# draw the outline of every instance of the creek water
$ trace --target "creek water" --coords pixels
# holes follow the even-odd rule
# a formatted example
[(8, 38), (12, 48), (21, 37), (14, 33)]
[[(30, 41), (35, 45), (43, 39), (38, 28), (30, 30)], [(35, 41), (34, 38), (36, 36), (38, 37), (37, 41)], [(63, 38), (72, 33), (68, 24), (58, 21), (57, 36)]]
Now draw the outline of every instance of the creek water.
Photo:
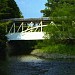
[(71, 60), (70, 59), (62, 60), (64, 59), (60, 60), (61, 59), (57, 60), (48, 60), (40, 58), (35, 56), (29, 55), (25, 56), (21, 56), (15, 57), (11, 57), (9, 61), (8, 70), (9, 75), (75, 75), (75, 60), (74, 62), (75, 59)]

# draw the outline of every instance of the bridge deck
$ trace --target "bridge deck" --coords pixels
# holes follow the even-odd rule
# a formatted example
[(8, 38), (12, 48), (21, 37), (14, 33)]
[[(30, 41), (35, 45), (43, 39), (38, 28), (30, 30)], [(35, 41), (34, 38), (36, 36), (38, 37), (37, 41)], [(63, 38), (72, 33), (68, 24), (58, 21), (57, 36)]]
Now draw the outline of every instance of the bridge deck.
[(8, 40), (43, 40), (44, 38), (44, 34), (46, 33), (42, 32), (28, 32), (24, 33), (23, 32), (19, 33), (10, 33), (6, 35), (8, 38)]

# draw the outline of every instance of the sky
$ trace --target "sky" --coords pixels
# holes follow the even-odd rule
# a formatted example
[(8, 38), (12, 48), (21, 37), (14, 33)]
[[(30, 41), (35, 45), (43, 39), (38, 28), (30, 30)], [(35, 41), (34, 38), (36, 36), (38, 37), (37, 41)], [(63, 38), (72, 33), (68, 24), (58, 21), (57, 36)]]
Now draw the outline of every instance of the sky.
[(39, 11), (45, 8), (45, 2), (46, 4), (47, 0), (15, 0), (19, 8), (22, 13), (22, 14), (24, 17), (25, 18), (39, 18), (43, 16), (43, 14)]

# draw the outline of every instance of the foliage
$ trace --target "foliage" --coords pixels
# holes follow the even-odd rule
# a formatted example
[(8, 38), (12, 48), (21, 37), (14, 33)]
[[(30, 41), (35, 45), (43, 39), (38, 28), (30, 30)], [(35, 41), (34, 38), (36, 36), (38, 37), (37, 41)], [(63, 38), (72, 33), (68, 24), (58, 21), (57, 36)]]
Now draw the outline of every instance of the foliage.
[(0, 60), (5, 60), (6, 56), (6, 43), (7, 39), (5, 35), (6, 35), (6, 31), (5, 28), (6, 30), (6, 25), (8, 25), (12, 22), (0, 22)]
[(4, 19), (13, 18), (17, 18), (22, 17), (22, 15), (15, 1), (13, 0), (0, 0), (0, 19)]
[(46, 8), (43, 10), (40, 11), (44, 14), (42, 15), (46, 17), (52, 17), (50, 16), (55, 17), (67, 16), (71, 16), (74, 17), (75, 9), (74, 5), (75, 7), (75, 0), (47, 0), (47, 3), (45, 4)]
[(75, 44), (75, 21), (73, 25), (73, 22), (72, 24), (66, 23), (63, 21), (62, 20), (62, 24), (53, 24), (55, 25), (50, 24), (45, 28), (45, 32), (46, 32), (48, 36), (49, 34), (48, 40), (49, 38), (49, 42), (54, 44), (55, 43), (60, 43), (71, 44)]
[[(22, 15), (15, 1), (13, 0), (0, 0), (0, 20), (5, 19), (14, 18), (18, 18), (22, 17)], [(5, 35), (6, 35), (6, 26), (11, 24), (11, 22), (4, 22), (0, 21), (0, 59), (4, 59), (6, 55), (6, 43), (7, 39)]]
[(74, 18), (75, 14), (74, 15), (75, 11), (75, 6), (74, 8), (75, 4), (75, 0), (47, 0), (47, 3), (45, 4), (46, 8), (43, 10), (40, 11), (44, 14), (42, 15), (46, 17), (51, 17), (49, 18), (53, 21), (49, 24), (48, 25), (48, 26), (44, 28), (44, 30), (46, 33), (47, 36), (48, 34), (48, 38), (45, 39), (43, 43), (41, 43), (37, 45), (39, 46), (41, 44), (40, 49), (41, 47), (44, 52), (53, 53), (61, 53), (70, 54), (74, 54), (75, 56), (74, 52), (75, 54), (75, 46), (74, 48), (75, 44), (75, 16)]
[(6, 36), (5, 38), (6, 32), (6, 26), (10, 24), (12, 22), (10, 21), (6, 22), (0, 22), (0, 40), (6, 40)]
[[(75, 24), (74, 20), (75, 22), (75, 17), (73, 16), (75, 16), (74, 12), (75, 14), (75, 9), (74, 4), (75, 6), (75, 0), (67, 0), (69, 1), (65, 0), (48, 0), (46, 4), (45, 5), (48, 11), (44, 10), (46, 9), (43, 10), (44, 16), (47, 16), (51, 18), (54, 22), (54, 24), (49, 24), (45, 29), (45, 30), (47, 34), (48, 36), (49, 34), (49, 39), (51, 40), (48, 40), (52, 43), (62, 43), (63, 42), (68, 44), (72, 43), (70, 44), (75, 43)], [(50, 16), (49, 14), (50, 12)]]
[(7, 61), (6, 60), (7, 58), (6, 55), (7, 57), (6, 50), (7, 52), (6, 47), (6, 43), (7, 39), (5, 35), (6, 35), (6, 30), (5, 30), (7, 25), (8, 25), (12, 22), (1, 22), (0, 20), (0, 74), (3, 75), (8, 75), (7, 72), (7, 68), (6, 70), (7, 65)]
[(58, 7), (57, 6), (51, 15), (51, 16), (56, 17), (54, 16), (58, 17), (67, 16), (68, 17), (69, 16), (74, 17), (75, 13), (74, 15), (75, 11), (75, 9), (74, 5), (73, 5), (66, 3), (62, 3), (64, 4), (59, 4)]
[(7, 52), (6, 48), (6, 45), (7, 39), (5, 35), (6, 35), (6, 27), (8, 24), (9, 26), (11, 22), (1, 22), (2, 19), (17, 18), (23, 17), (22, 16), (22, 15), (15, 1), (13, 0), (0, 0), (0, 74), (3, 75), (9, 75), (5, 73), (7, 73), (6, 70), (7, 72), (6, 68), (6, 64), (7, 66), (6, 61), (6, 55), (7, 57), (6, 50)]

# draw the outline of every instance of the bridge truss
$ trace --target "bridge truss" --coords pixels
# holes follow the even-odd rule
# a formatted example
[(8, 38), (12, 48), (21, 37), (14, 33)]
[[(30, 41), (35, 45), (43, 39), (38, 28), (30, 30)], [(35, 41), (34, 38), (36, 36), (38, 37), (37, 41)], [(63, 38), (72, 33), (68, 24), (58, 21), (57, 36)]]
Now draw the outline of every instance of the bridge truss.
[(50, 23), (50, 19), (47, 17), (43, 17), (45, 18), (34, 18), (24, 19), (20, 18), (10, 19), (6, 19), (9, 20), (13, 21), (13, 24), (9, 27), (5, 28), (8, 29), (5, 31), (9, 34), (6, 35), (9, 41), (10, 40), (43, 40), (44, 38), (45, 32), (43, 31), (43, 27), (47, 26), (48, 23)]

